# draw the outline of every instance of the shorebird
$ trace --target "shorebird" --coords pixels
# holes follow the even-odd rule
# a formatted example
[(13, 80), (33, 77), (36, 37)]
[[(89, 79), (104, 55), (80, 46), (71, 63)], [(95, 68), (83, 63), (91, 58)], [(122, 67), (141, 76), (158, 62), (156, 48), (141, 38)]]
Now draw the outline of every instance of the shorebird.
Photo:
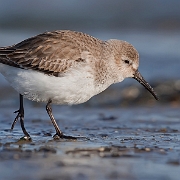
[(19, 93), (20, 103), (19, 109), (15, 112), (17, 115), (12, 124), (11, 129), (13, 129), (16, 122), (20, 119), (21, 127), (24, 134), (24, 139), (32, 139), (26, 130), (24, 124), (24, 116), (23, 97), (33, 101), (42, 102), (46, 102), (46, 110), (56, 131), (54, 138), (72, 138), (74, 137), (64, 135), (58, 126), (52, 113), (51, 104), (63, 104), (70, 105), (83, 103), (87, 101), (93, 96), (98, 94), (106, 89), (112, 84), (120, 82), (126, 78), (130, 77), (135, 79), (140, 83), (153, 95), (155, 99), (158, 99), (156, 94), (153, 89), (144, 79), (138, 70), (139, 62), (139, 55), (136, 49), (128, 42), (120, 40), (112, 39), (105, 41), (100, 40), (84, 33), (66, 30), (59, 31), (46, 32), (27, 39), (15, 45), (0, 48), (0, 72), (15, 90)]

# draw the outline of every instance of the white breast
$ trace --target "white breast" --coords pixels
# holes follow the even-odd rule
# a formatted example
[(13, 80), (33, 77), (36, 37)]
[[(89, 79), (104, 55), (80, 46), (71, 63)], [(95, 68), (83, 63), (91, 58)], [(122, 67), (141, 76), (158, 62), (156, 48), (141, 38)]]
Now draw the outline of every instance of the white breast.
[(99, 88), (94, 88), (94, 79), (92, 74), (87, 70), (83, 68), (75, 69), (69, 73), (67, 73), (64, 77), (60, 77), (50, 76), (38, 71), (32, 70), (26, 70), (9, 66), (8, 65), (0, 64), (0, 71), (15, 90), (21, 94), (26, 98), (33, 101), (38, 101), (47, 102), (50, 98), (54, 104), (77, 104), (85, 102), (95, 95), (107, 88), (108, 87), (104, 86)]

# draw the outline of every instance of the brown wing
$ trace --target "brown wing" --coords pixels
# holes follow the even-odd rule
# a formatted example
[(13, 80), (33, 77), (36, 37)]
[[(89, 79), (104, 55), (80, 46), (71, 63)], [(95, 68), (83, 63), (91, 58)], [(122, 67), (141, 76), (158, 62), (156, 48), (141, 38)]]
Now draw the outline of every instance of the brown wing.
[(8, 47), (4, 48), (0, 48), (0, 62), (8, 65), (17, 67), (22, 68), (38, 70), (47, 74), (51, 74), (57, 76), (58, 74), (68, 70), (69, 68), (78, 63), (85, 63), (85, 59), (82, 59), (81, 55), (83, 51), (87, 51), (91, 54), (95, 53), (99, 54), (99, 49), (101, 45), (101, 41), (88, 35), (79, 32), (67, 31), (55, 31), (53, 32), (47, 32), (28, 39), (21, 42), (15, 45)]

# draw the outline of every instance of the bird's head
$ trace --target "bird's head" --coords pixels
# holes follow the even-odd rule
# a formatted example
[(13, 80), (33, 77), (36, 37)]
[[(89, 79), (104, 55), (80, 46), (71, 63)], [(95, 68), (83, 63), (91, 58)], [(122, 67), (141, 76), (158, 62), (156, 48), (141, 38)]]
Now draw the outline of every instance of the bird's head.
[(153, 95), (156, 100), (158, 100), (158, 98), (155, 92), (152, 87), (148, 84), (138, 70), (139, 62), (139, 54), (135, 48), (129, 43), (128, 42), (119, 40), (112, 39), (107, 41), (110, 45), (111, 45), (114, 57), (115, 63), (118, 69), (120, 75), (122, 79), (129, 77), (133, 78), (139, 82), (141, 84)]

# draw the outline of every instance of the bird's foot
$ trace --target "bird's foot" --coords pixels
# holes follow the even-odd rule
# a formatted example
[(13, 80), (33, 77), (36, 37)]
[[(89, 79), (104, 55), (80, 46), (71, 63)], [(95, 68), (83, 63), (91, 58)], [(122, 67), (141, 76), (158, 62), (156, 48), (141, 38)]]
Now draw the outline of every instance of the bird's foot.
[(77, 137), (69, 136), (62, 134), (64, 133), (58, 134), (57, 133), (52, 137), (56, 140), (63, 139), (73, 140), (77, 140)]
[(27, 141), (32, 141), (31, 137), (30, 136), (26, 136), (26, 135), (22, 137), (21, 136), (20, 140)]

